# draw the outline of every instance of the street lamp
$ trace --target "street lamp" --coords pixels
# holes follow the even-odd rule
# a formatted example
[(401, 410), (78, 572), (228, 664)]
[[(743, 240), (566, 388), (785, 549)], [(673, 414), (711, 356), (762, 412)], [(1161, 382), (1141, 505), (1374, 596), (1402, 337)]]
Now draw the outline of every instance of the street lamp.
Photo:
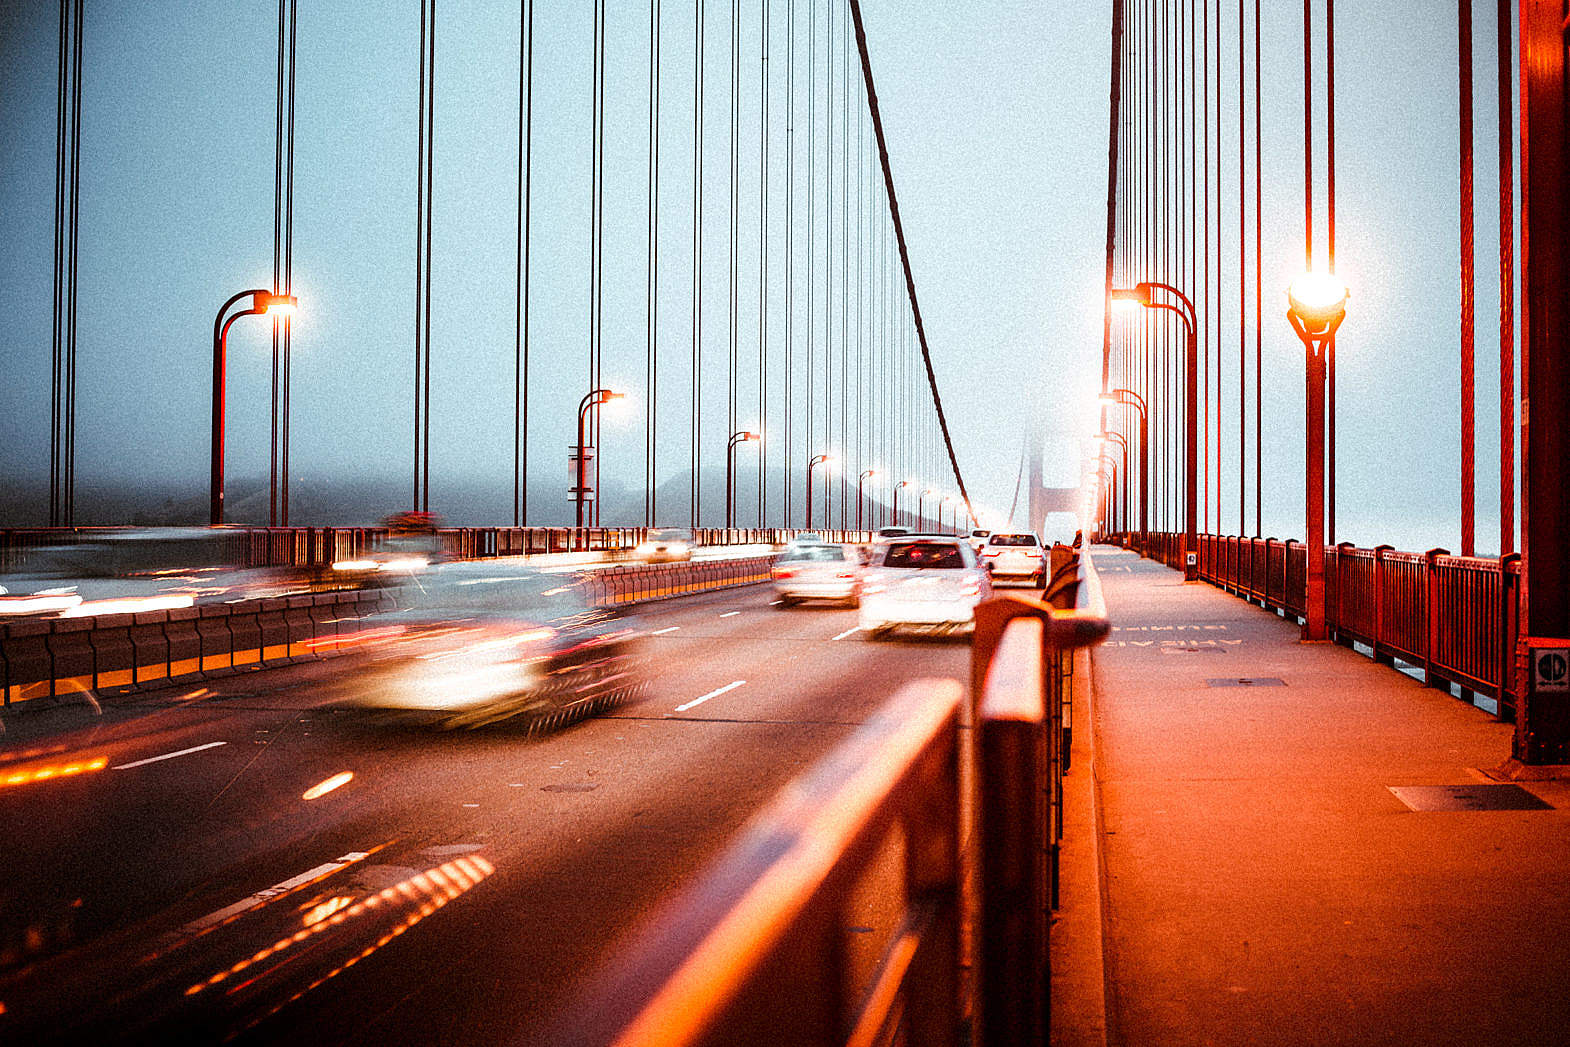
[(918, 498), (917, 523), (919, 530), (926, 530), (924, 512), (924, 503), (926, 498), (937, 494), (936, 489), (928, 488), (921, 492)]
[(586, 496), (588, 489), (586, 479), (586, 452), (584, 435), (586, 414), (589, 410), (612, 401), (625, 398), (625, 393), (602, 388), (593, 390), (580, 401), (577, 418), (577, 450), (576, 485), (573, 489), (576, 505), (576, 527), (580, 529), (584, 526), (584, 512)]
[(1098, 401), (1104, 406), (1132, 406), (1137, 409), (1139, 416), (1140, 471), (1140, 547), (1142, 552), (1148, 548), (1149, 462), (1148, 421), (1148, 411), (1144, 400), (1132, 390), (1120, 388), (1099, 397)]
[(835, 460), (832, 454), (821, 454), (811, 458), (808, 464), (806, 484), (806, 529), (811, 530), (812, 523), (813, 470), (821, 464), (830, 469)]
[(899, 492), (901, 488), (913, 485), (916, 482), (908, 479), (900, 481), (893, 486), (892, 503), (893, 524), (898, 526), (900, 522), (899, 511)]
[[(1100, 489), (1100, 498), (1101, 514), (1104, 522), (1111, 518), (1117, 479), (1117, 458), (1103, 450), (1098, 456), (1096, 468), (1094, 475)], [(1106, 472), (1107, 468), (1112, 471), (1110, 478)]]
[[(249, 289), (231, 296), (221, 307), (215, 319), (213, 335), (213, 368), (211, 422), (210, 525), (217, 526), (224, 521), (226, 390), (226, 339), (230, 325), (242, 316), (266, 314), (290, 316), (298, 305), (296, 296), (273, 293), (264, 289)], [(252, 299), (250, 307), (226, 316), (234, 305), (247, 296)]]
[(761, 435), (755, 432), (741, 431), (733, 434), (728, 441), (727, 451), (726, 498), (725, 525), (728, 529), (734, 527), (734, 498), (733, 494), (734, 472), (734, 449), (738, 443), (761, 441)]
[(943, 507), (952, 503), (955, 507), (951, 517), (951, 529), (957, 529), (958, 515), (958, 499), (952, 495), (945, 494), (941, 497), (938, 507), (938, 529), (941, 534), (943, 530)]
[[(1113, 301), (1139, 307), (1169, 311), (1182, 318), (1186, 331), (1185, 395), (1186, 505), (1185, 538), (1183, 547), (1184, 575), (1186, 581), (1197, 580), (1197, 565), (1198, 409), (1197, 319), (1192, 303), (1187, 296), (1168, 283), (1142, 281), (1133, 288), (1114, 288), (1110, 293)], [(1176, 297), (1180, 305), (1156, 298), (1157, 291)]]
[(857, 489), (856, 530), (859, 531), (863, 529), (863, 486), (866, 480), (879, 475), (877, 469), (867, 469), (858, 476)]
[(1305, 608), (1302, 640), (1313, 642), (1329, 639), (1325, 611), (1324, 554), (1325, 528), (1325, 405), (1328, 350), (1345, 315), (1348, 287), (1332, 274), (1308, 272), (1298, 277), (1288, 288), (1288, 320), (1305, 347), (1306, 383), (1306, 549)]
[[(1123, 488), (1120, 507), (1120, 511), (1125, 518), (1128, 514), (1129, 501), (1128, 496), (1128, 467), (1129, 445), (1127, 438), (1123, 434), (1113, 431), (1103, 431), (1096, 434), (1096, 438), (1104, 444), (1107, 441), (1115, 441), (1122, 446), (1122, 467), (1121, 476)], [(1120, 521), (1120, 526), (1127, 528), (1127, 519)]]

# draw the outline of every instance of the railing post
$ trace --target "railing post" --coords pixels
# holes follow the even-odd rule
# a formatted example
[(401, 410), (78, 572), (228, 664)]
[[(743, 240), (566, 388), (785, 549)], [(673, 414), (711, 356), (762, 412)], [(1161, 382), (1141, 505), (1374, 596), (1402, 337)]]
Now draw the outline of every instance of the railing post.
[(1422, 646), (1423, 655), (1424, 685), (1430, 687), (1449, 686), (1442, 683), (1436, 673), (1439, 619), (1439, 594), (1437, 557), (1450, 554), (1447, 549), (1435, 548), (1424, 553), (1424, 570), (1423, 591), (1425, 606), (1423, 610), (1424, 634)]
[(1328, 602), (1329, 620), (1327, 624), (1332, 641), (1343, 646), (1351, 647), (1353, 642), (1348, 636), (1343, 636), (1340, 626), (1345, 622), (1343, 598), (1346, 588), (1344, 573), (1346, 564), (1343, 551), (1355, 548), (1354, 543), (1346, 540), (1334, 546), (1335, 568), (1332, 574), (1332, 587), (1331, 598)]
[(1498, 610), (1500, 616), (1498, 662), (1497, 716), (1502, 722), (1515, 723), (1519, 699), (1515, 686), (1514, 662), (1519, 638), (1518, 594), (1519, 574), (1510, 569), (1520, 564), (1520, 553), (1511, 553), (1501, 558), (1500, 603)]
[(1387, 665), (1394, 665), (1394, 656), (1381, 650), (1387, 639), (1387, 574), (1386, 553), (1393, 549), (1391, 545), (1381, 544), (1374, 548), (1375, 566), (1375, 617), (1373, 643), (1373, 657), (1376, 662)]

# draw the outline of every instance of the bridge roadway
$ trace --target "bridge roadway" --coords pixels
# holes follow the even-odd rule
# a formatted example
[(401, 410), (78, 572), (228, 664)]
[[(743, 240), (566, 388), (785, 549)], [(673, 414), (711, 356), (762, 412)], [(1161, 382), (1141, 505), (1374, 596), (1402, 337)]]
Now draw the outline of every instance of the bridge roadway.
[[(1497, 782), (1485, 773), (1509, 757), (1512, 728), (1468, 704), (1342, 646), (1300, 644), (1297, 624), (1132, 554), (1103, 547), (1094, 554), (1115, 631), (1094, 654), (1094, 754), (1077, 753), (1068, 790), (1095, 790), (1100, 846), (1081, 850), (1077, 868), (1065, 870), (1064, 913), (1083, 912), (1101, 893), (1106, 989), (1105, 1042), (1114, 1045), (1546, 1045), (1570, 1043), (1570, 781)], [(1101, 964), (1096, 944), (1054, 931), (1054, 964)], [(1102, 1043), (1095, 1021), (1082, 1021), (1070, 1043)], [(1531, 809), (1486, 809), (1515, 801)]]
[[(98, 1042), (160, 1041), (171, 1027), (198, 1039), (259, 1019), (241, 1042), (399, 1044), (524, 1042), (653, 904), (693, 874), (774, 791), (845, 737), (904, 681), (921, 676), (965, 677), (969, 647), (953, 639), (871, 643), (852, 631), (855, 613), (833, 608), (773, 606), (766, 586), (647, 604), (638, 612), (655, 648), (650, 691), (611, 714), (538, 739), (501, 726), (452, 734), (390, 727), (321, 703), (321, 684), (339, 670), (332, 661), (241, 674), (122, 699), (95, 715), (85, 705), (12, 717), (3, 751), (53, 760), (107, 758), (104, 770), (0, 789), (0, 837), (6, 841), (6, 876), (0, 884), (0, 928), (9, 947), (29, 939), (46, 957), (0, 979), (0, 1042), (33, 1042), (44, 1030), (98, 1033)], [(312, 801), (301, 795), (344, 771), (354, 779)], [(389, 887), (396, 895), (376, 912), (353, 904)], [(445, 865), (440, 883), (410, 878)], [(308, 881), (267, 900), (270, 887)]]

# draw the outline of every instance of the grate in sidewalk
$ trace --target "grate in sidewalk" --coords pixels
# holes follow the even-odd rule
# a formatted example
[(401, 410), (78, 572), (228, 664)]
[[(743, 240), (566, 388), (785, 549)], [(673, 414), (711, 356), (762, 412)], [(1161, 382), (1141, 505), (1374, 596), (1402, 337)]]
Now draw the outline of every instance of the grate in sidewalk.
[(1267, 686), (1271, 687), (1286, 686), (1285, 682), (1282, 678), (1268, 677), (1258, 678), (1211, 678), (1206, 680), (1206, 685), (1210, 687), (1252, 687)]
[(1553, 807), (1519, 785), (1511, 784), (1475, 784), (1443, 786), (1388, 786), (1389, 790), (1413, 811), (1490, 811), (1549, 810)]

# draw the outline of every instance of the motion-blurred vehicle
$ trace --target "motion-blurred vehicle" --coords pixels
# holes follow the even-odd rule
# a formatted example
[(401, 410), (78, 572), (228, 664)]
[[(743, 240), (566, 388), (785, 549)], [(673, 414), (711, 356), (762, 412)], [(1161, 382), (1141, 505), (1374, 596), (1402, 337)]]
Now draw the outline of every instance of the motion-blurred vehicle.
[(966, 539), (953, 536), (912, 536), (893, 539), (873, 547), (872, 558), (863, 578), (859, 620), (861, 629), (875, 639), (885, 636), (897, 627), (910, 626), (945, 632), (973, 627), (975, 605), (992, 593), (988, 573), (980, 567)]
[(692, 559), (695, 540), (691, 530), (677, 528), (664, 528), (650, 531), (644, 541), (635, 547), (632, 554), (634, 559), (647, 563), (674, 562), (684, 562)]
[(828, 600), (845, 603), (853, 607), (859, 605), (862, 569), (860, 549), (832, 544), (805, 544), (789, 547), (777, 560), (771, 571), (773, 585), (780, 598), (780, 606), (790, 606), (802, 600)]
[(992, 532), (986, 529), (972, 529), (969, 533), (969, 543), (974, 553), (979, 556), (988, 539)]
[(993, 533), (981, 551), (982, 563), (990, 572), (994, 582), (1011, 581), (1023, 581), (1038, 587), (1044, 586), (1049, 572), (1047, 552), (1034, 534), (1001, 534)]
[(328, 698), (336, 704), (422, 715), (444, 728), (472, 727), (516, 718), (534, 728), (568, 723), (625, 702), (644, 686), (642, 632), (631, 615), (590, 606), (581, 585), (564, 576), (481, 561), (465, 561), (406, 573), (394, 593), (398, 609), (365, 618), (360, 631), (336, 643), (355, 662), (336, 675)]
[(891, 538), (904, 536), (911, 534), (910, 529), (902, 526), (885, 526), (877, 530), (876, 534), (878, 538)]

